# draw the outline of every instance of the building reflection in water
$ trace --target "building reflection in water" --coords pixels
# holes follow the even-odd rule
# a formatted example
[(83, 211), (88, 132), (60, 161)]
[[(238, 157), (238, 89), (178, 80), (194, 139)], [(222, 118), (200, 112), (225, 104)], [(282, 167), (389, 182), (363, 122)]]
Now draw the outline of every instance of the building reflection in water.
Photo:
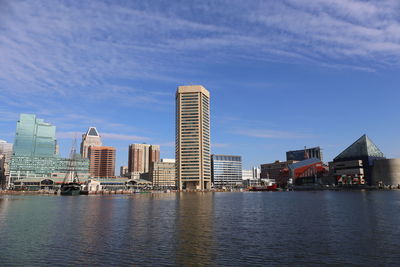
[(177, 217), (176, 250), (175, 248), (176, 258), (176, 265), (182, 266), (205, 265), (210, 265), (215, 261), (214, 246), (214, 235), (214, 193), (200, 193), (180, 193), (178, 198), (179, 204)]

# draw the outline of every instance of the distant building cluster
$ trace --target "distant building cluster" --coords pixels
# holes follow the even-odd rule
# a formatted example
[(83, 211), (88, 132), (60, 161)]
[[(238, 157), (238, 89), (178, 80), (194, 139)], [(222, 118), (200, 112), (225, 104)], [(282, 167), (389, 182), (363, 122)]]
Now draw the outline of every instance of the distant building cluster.
[(56, 127), (32, 114), (21, 114), (16, 126), (14, 145), (0, 139), (0, 184), (2, 188), (18, 190), (54, 190), (62, 185), (73, 169), (83, 187), (90, 191), (138, 188), (190, 190), (203, 190), (233, 188), (258, 187), (275, 185), (282, 188), (313, 186), (352, 187), (362, 186), (385, 187), (400, 187), (400, 159), (387, 159), (379, 149), (366, 135), (362, 136), (330, 162), (324, 164), (322, 151), (320, 147), (305, 148), (286, 152), (286, 162), (278, 160), (248, 169), (242, 169), (242, 157), (238, 155), (211, 154), (210, 137), (210, 92), (199, 84), (189, 86), (179, 86), (176, 92), (176, 134), (175, 159), (161, 159), (160, 145), (150, 144), (128, 144), (127, 166), (120, 166), (119, 176), (115, 173), (116, 165), (116, 148), (104, 145), (101, 136), (96, 127), (91, 127), (81, 136), (80, 153), (76, 153), (74, 146), (68, 158), (60, 157), (56, 135)]

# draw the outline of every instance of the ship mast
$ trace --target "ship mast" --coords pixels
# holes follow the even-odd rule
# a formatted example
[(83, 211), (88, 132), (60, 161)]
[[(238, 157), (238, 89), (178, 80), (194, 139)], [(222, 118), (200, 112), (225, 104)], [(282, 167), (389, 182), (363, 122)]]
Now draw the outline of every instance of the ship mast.
[(73, 140), (71, 149), (68, 161), (68, 165), (65, 177), (64, 178), (63, 183), (70, 183), (70, 182), (74, 183), (78, 183), (79, 181), (79, 179), (76, 170), (76, 138), (73, 139)]

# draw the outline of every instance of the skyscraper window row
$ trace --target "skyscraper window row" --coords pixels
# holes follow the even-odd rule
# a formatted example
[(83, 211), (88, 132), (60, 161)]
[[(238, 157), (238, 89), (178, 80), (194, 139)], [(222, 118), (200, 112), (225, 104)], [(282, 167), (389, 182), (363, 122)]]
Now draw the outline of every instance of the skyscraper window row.
[(193, 130), (198, 129), (198, 126), (195, 124), (187, 124), (189, 125), (184, 124), (186, 125), (181, 125), (182, 130), (184, 128), (189, 128)]
[(185, 140), (180, 143), (193, 146), (195, 145), (198, 145), (199, 143), (198, 137), (197, 139), (195, 138), (185, 138), (187, 139), (183, 139)]
[(182, 101), (185, 100), (190, 99), (194, 99), (198, 100), (199, 99), (197, 94), (190, 94), (186, 95), (182, 95), (181, 99)]
[(181, 108), (181, 112), (184, 113), (180, 115), (182, 115), (186, 113), (192, 113), (199, 112), (199, 110), (198, 106), (194, 105), (188, 106), (184, 105), (186, 106), (182, 106)]
[[(184, 139), (181, 140), (192, 142), (197, 142), (198, 144), (199, 138), (197, 137), (188, 137)], [(182, 142), (183, 144), (183, 141)]]
[(182, 101), (182, 106), (187, 106), (189, 103), (189, 105), (193, 105), (197, 106), (198, 105), (198, 101), (197, 100), (193, 101), (189, 100), (191, 101), (187, 100), (183, 100), (185, 101)]
[(182, 108), (184, 109), (186, 108), (193, 107), (195, 108), (199, 105), (195, 104), (182, 104)]
[(183, 117), (181, 118), (186, 120), (187, 119), (191, 119), (197, 121), (199, 121), (199, 116), (197, 115), (189, 115), (187, 116), (181, 116)]

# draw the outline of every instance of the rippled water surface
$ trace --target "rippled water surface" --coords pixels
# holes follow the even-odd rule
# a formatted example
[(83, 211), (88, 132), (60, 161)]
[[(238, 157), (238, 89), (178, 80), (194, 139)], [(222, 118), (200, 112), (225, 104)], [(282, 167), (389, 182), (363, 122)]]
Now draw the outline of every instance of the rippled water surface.
[(94, 266), (155, 266), (159, 265), (200, 266), (262, 266), (281, 265), (396, 266), (400, 265), (400, 191), (372, 192), (270, 192), (149, 194), (101, 196), (0, 196), (0, 266), (71, 266), (75, 265)]

